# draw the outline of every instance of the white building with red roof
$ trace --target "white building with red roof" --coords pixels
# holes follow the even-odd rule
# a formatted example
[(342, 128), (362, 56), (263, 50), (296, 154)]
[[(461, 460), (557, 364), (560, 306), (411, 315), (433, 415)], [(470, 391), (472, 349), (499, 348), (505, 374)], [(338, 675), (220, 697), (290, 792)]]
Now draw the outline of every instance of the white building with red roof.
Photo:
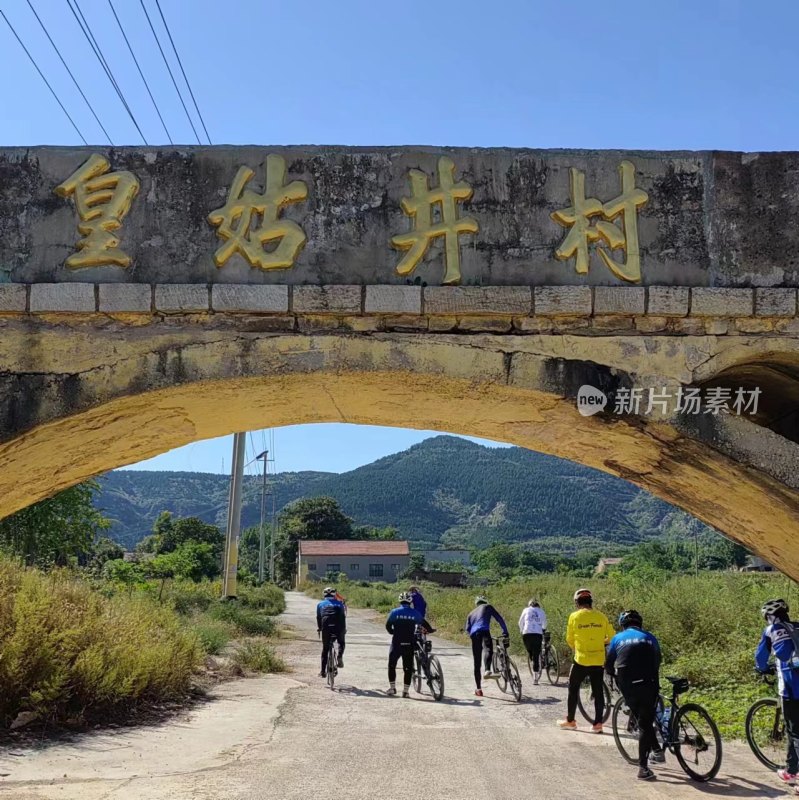
[(408, 568), (410, 559), (409, 545), (407, 541), (387, 540), (300, 540), (299, 545), (297, 572), (299, 582), (306, 580), (323, 580), (330, 575), (344, 574), (351, 580), (379, 581), (394, 582)]

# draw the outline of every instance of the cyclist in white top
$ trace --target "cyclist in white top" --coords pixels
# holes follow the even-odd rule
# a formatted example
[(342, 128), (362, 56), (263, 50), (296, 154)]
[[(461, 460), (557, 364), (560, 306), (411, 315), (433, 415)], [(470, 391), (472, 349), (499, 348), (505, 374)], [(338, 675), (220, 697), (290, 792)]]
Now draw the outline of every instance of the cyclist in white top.
[(519, 628), (526, 648), (533, 661), (534, 675), (534, 685), (538, 685), (541, 674), (541, 668), (540, 657), (542, 646), (543, 635), (547, 627), (547, 617), (537, 600), (531, 599), (528, 605), (522, 612), (519, 622)]

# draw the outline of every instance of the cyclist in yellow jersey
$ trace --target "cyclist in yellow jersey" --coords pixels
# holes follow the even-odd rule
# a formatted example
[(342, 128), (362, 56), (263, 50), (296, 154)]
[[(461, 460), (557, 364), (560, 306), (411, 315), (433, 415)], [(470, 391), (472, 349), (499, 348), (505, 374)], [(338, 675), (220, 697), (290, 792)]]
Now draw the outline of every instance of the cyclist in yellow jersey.
[(595, 714), (592, 732), (602, 734), (603, 728), (602, 722), (604, 711), (603, 668), (605, 660), (605, 647), (616, 632), (605, 615), (593, 609), (593, 602), (590, 590), (583, 588), (576, 591), (573, 599), (578, 609), (570, 615), (567, 626), (566, 639), (568, 645), (574, 652), (573, 662), (570, 672), (566, 719), (557, 722), (561, 728), (576, 729), (575, 717), (580, 688), (586, 677), (590, 678), (595, 704)]

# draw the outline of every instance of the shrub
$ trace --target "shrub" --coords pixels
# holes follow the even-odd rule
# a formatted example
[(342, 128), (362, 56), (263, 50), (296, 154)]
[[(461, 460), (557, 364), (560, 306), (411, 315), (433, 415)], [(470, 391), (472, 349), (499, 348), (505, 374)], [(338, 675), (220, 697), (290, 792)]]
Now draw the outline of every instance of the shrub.
[(159, 606), (147, 597), (119, 595), (107, 597), (92, 589), (90, 585), (64, 569), (46, 574), (0, 558), (0, 723), (8, 725), (20, 711), (30, 711), (54, 721), (73, 718), (94, 719), (124, 714), (143, 703), (177, 699), (189, 692), (193, 673), (200, 666), (202, 654), (196, 635), (183, 627), (170, 609)]
[(285, 611), (285, 593), (281, 588), (273, 584), (266, 583), (260, 586), (241, 586), (239, 590), (239, 601), (242, 606), (248, 606), (259, 609), (268, 615), (275, 616)]
[(211, 581), (207, 580), (198, 582), (187, 580), (174, 580), (166, 589), (163, 596), (165, 601), (170, 603), (179, 614), (189, 614), (193, 611), (205, 611), (220, 598), (222, 589), (221, 581)]
[(234, 635), (235, 631), (230, 624), (202, 617), (192, 626), (198, 638), (199, 642), (205, 653), (212, 655), (216, 655), (222, 652)]
[(256, 672), (280, 672), (285, 671), (286, 667), (284, 663), (265, 642), (254, 640), (247, 640), (237, 647), (233, 657), (234, 662), (243, 669)]
[(213, 619), (229, 623), (237, 628), (240, 633), (250, 635), (260, 635), (265, 636), (274, 634), (277, 627), (274, 619), (255, 609), (250, 607), (239, 605), (238, 601), (219, 601), (209, 608), (209, 615)]

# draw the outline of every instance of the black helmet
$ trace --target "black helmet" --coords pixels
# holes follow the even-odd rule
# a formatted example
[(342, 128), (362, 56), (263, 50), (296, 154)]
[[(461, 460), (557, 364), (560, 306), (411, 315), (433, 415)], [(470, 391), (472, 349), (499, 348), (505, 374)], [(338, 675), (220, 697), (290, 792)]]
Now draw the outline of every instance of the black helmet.
[(487, 604), (488, 602), (486, 598), (482, 595), (480, 595), (475, 598), (475, 605)]
[(642, 616), (638, 611), (631, 609), (632, 610), (623, 611), (618, 618), (618, 622), (619, 626), (626, 629), (631, 626), (640, 628), (643, 624)]

